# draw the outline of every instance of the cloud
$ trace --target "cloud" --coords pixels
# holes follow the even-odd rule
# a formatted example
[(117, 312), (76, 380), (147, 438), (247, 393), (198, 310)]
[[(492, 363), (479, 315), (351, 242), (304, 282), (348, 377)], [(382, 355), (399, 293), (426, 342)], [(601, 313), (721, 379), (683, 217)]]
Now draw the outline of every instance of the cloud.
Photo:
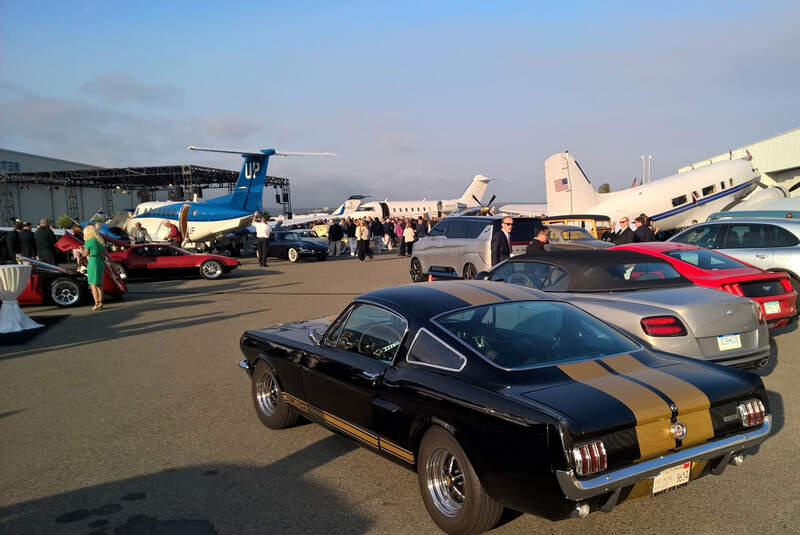
[(170, 104), (182, 101), (184, 97), (184, 91), (174, 86), (163, 84), (148, 84), (143, 82), (129, 73), (103, 73), (81, 85), (81, 89), (88, 94), (102, 97), (111, 102), (131, 102), (141, 104)]

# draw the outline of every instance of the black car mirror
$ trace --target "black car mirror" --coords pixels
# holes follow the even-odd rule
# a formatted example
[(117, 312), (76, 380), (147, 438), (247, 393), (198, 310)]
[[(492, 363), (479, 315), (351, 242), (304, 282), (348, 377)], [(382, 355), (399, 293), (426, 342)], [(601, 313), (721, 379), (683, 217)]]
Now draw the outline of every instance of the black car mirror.
[(490, 273), (486, 271), (479, 271), (475, 276), (475, 280), (488, 280), (490, 277)]
[(308, 334), (309, 339), (316, 345), (320, 345), (322, 340), (323, 334), (317, 329), (312, 329)]

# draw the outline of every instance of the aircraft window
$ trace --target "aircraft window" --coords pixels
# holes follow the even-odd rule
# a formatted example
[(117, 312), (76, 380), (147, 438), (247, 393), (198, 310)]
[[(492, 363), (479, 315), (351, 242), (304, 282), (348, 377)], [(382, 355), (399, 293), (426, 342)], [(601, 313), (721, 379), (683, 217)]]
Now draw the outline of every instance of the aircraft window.
[(466, 238), (467, 221), (451, 221), (446, 233), (447, 238)]
[(673, 207), (676, 207), (684, 204), (687, 202), (687, 198), (685, 194), (680, 196), (672, 199), (672, 203)]
[(695, 227), (677, 236), (674, 241), (706, 248), (713, 248), (718, 234), (721, 228), (721, 225), (703, 225), (705, 226)]
[(407, 322), (401, 317), (384, 309), (369, 305), (358, 305), (353, 309), (345, 323), (337, 344), (337, 348), (379, 360), (388, 361), (392, 360), (399, 347), (407, 327)]
[(482, 221), (470, 221), (467, 226), (466, 233), (466, 238), (476, 238), (488, 227), (489, 223)]
[(725, 188), (725, 182), (723, 181), (721, 181), (720, 184), (721, 189), (724, 190)]
[(431, 236), (440, 236), (445, 235), (449, 222), (443, 221), (436, 225), (432, 228), (429, 234)]
[(729, 178), (729, 184), (732, 188), (733, 184), (733, 178)]
[(406, 359), (409, 363), (429, 366), (439, 368), (443, 368), (454, 371), (459, 371), (466, 363), (466, 358), (424, 329), (420, 329), (418, 334), (414, 341)]
[(703, 196), (709, 195), (710, 194), (715, 193), (716, 189), (715, 185), (712, 184), (712, 185), (704, 187), (702, 190)]

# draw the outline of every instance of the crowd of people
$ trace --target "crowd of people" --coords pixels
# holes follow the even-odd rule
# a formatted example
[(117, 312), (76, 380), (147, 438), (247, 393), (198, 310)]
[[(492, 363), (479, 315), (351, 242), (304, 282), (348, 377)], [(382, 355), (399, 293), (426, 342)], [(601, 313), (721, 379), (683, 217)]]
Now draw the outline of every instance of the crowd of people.
[(55, 244), (57, 240), (53, 231), (47, 219), (43, 218), (34, 232), (32, 223), (28, 222), (15, 221), (11, 229), (5, 233), (4, 240), (0, 240), (0, 263), (15, 263), (17, 255), (40, 260), (50, 264), (55, 264), (56, 249)]
[(659, 229), (654, 225), (653, 220), (643, 213), (634, 219), (634, 226), (631, 225), (629, 217), (625, 216), (621, 217), (618, 223), (613, 231), (608, 231), (600, 238), (606, 241), (611, 242), (617, 245), (642, 242), (661, 241), (659, 237)]

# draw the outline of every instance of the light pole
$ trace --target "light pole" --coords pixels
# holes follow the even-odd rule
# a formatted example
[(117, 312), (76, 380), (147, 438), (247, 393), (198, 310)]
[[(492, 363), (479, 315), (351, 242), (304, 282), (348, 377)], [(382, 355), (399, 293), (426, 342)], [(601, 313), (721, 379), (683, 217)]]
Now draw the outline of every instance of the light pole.
[(648, 182), (649, 184), (652, 180), (651, 165), (652, 158), (652, 155), (649, 155), (648, 158)]
[(645, 155), (641, 155), (642, 165), (642, 170), (641, 179), (640, 183), (643, 184), (645, 183), (645, 176), (646, 178), (645, 171)]

